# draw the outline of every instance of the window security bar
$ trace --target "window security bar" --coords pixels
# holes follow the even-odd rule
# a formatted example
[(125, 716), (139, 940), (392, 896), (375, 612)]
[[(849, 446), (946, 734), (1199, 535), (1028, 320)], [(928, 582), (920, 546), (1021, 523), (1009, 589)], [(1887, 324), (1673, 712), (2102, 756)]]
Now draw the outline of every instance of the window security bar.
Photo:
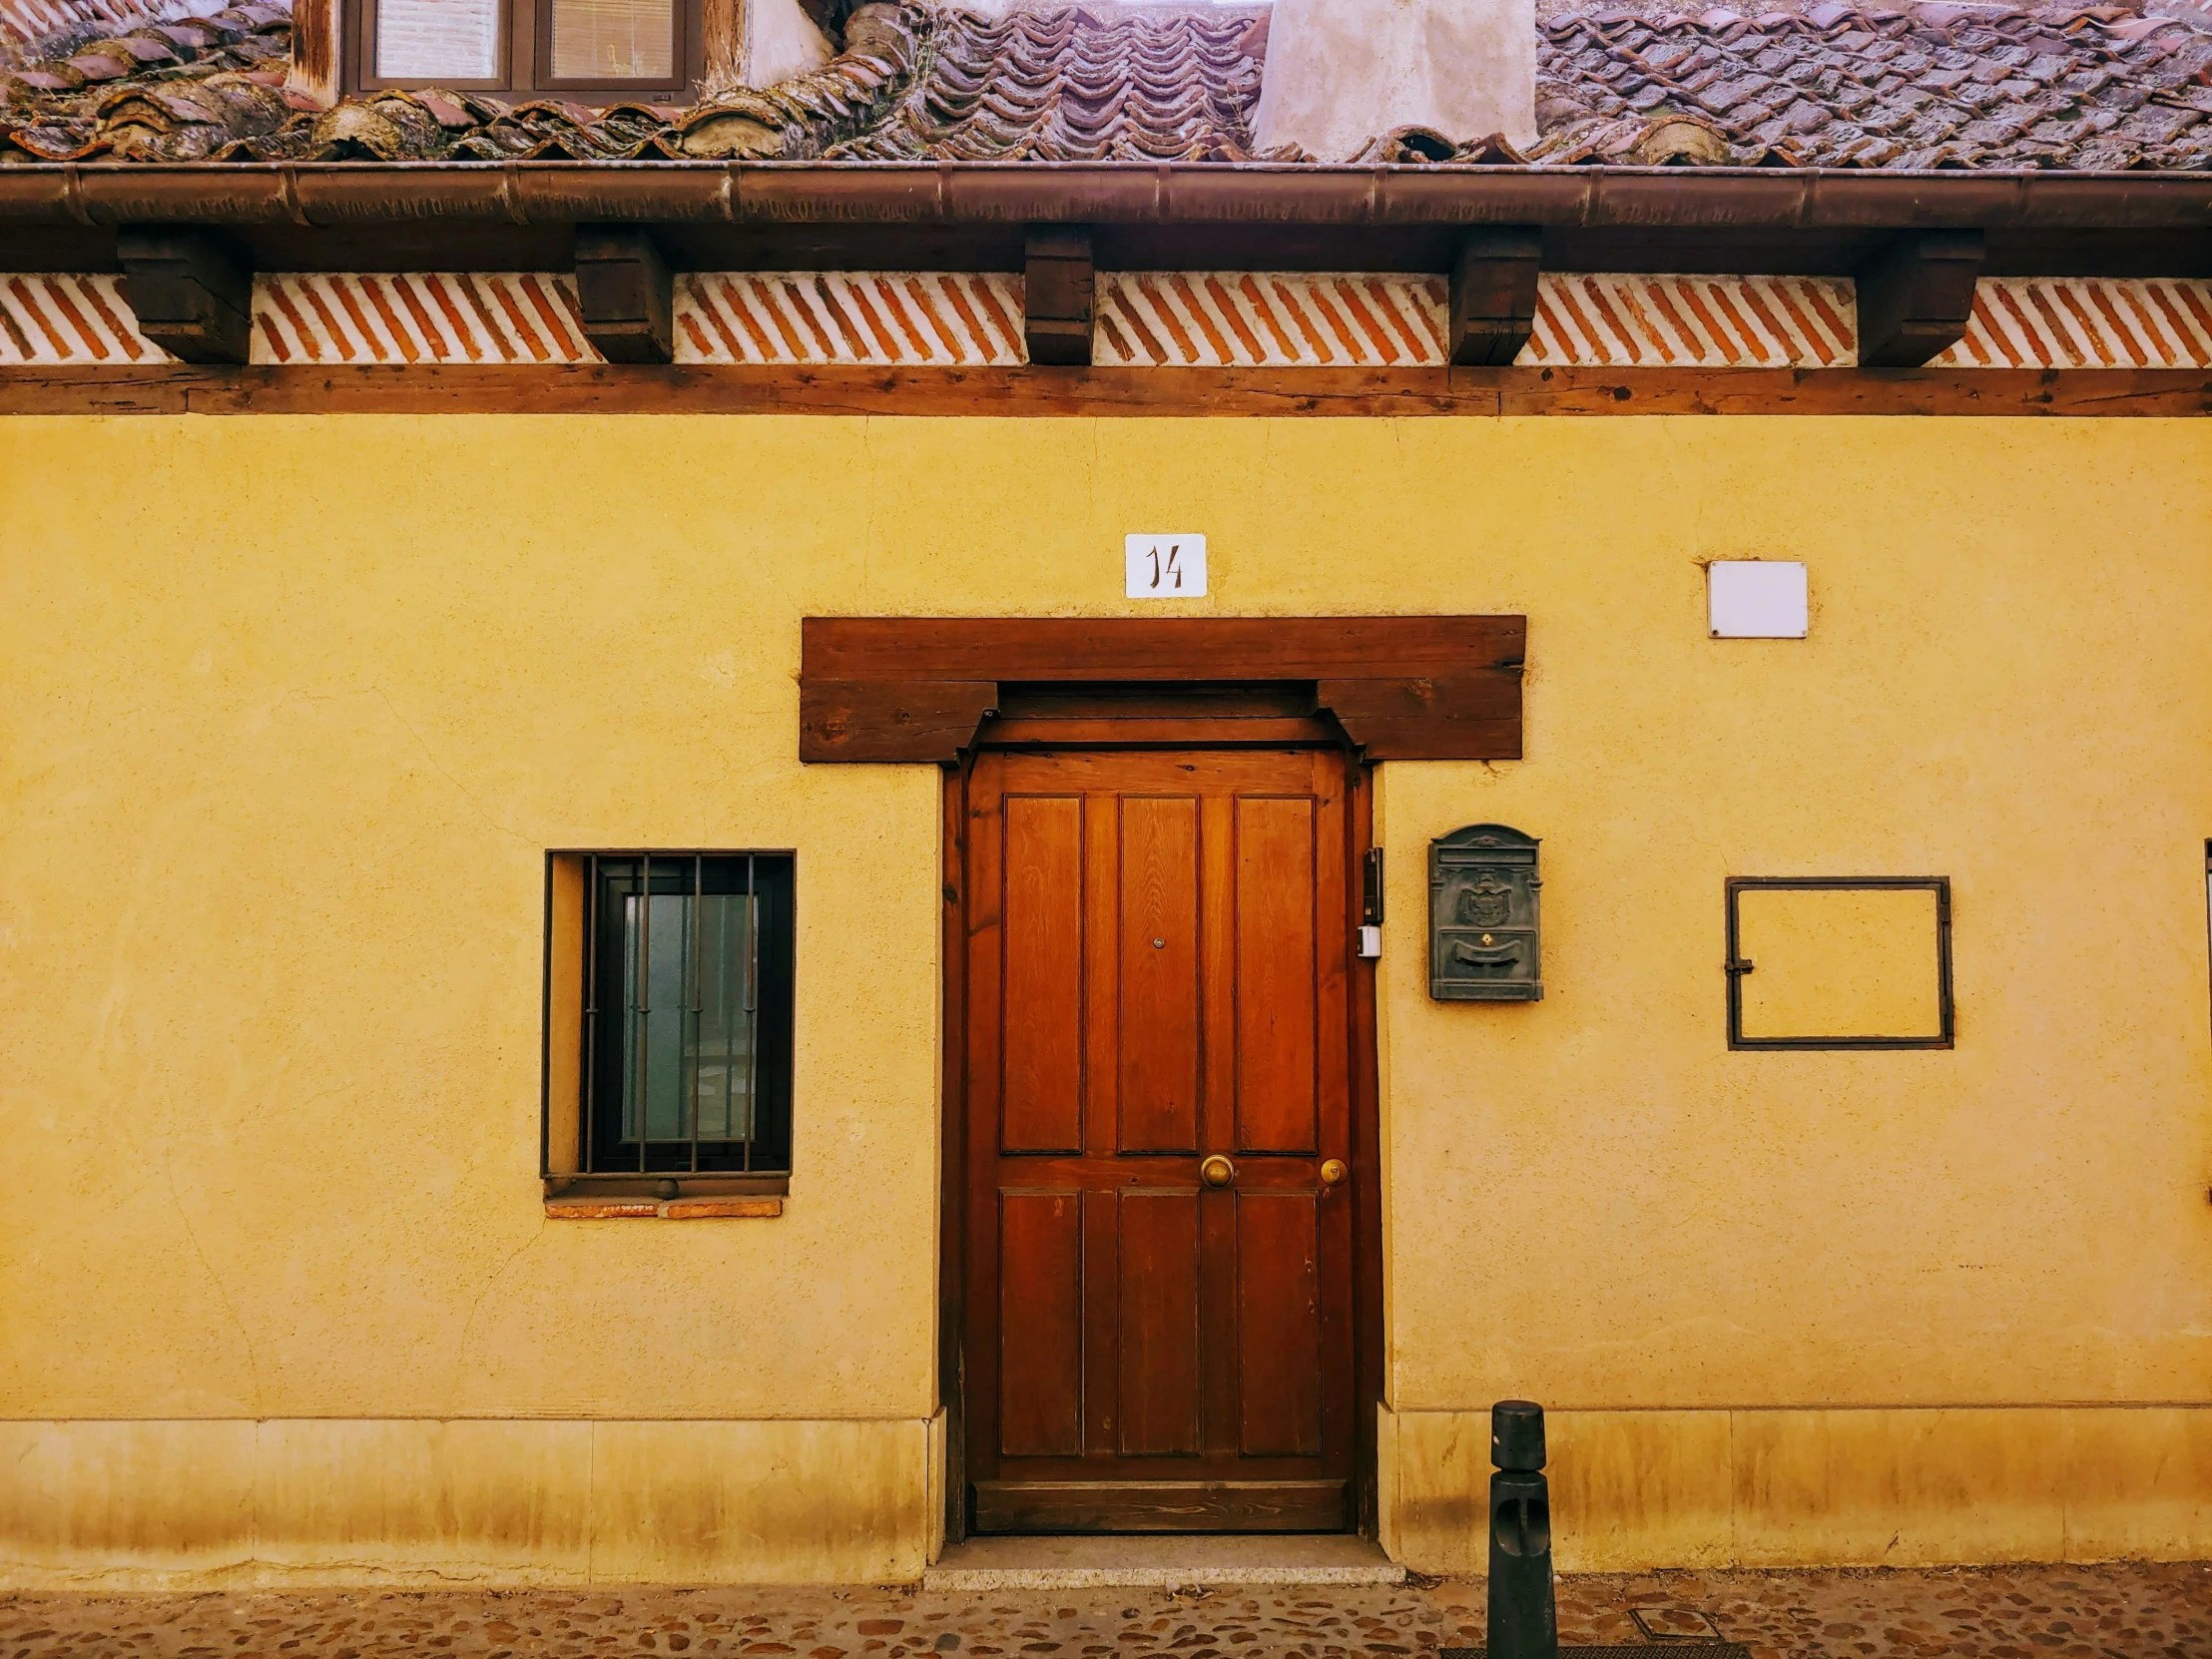
[(792, 859), (787, 853), (642, 852), (554, 854), (579, 898), (563, 946), (549, 921), (548, 1032), (556, 1027), (554, 958), (564, 955), (580, 969), (566, 1001), (576, 1023), (575, 1157), (555, 1145), (556, 1102), (549, 1068), (544, 1167), (548, 1181), (641, 1182), (662, 1190), (674, 1178), (779, 1176), (790, 1170)]

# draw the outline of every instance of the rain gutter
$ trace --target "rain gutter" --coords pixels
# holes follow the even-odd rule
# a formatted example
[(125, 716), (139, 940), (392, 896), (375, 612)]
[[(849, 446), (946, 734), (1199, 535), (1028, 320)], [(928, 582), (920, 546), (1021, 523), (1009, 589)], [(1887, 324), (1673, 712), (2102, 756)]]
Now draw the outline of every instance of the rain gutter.
[(401, 223), (532, 225), (612, 222), (774, 225), (859, 224), (961, 226), (1032, 224), (1401, 227), (1504, 224), (1583, 228), (1722, 228), (1736, 232), (1847, 229), (2204, 230), (2212, 227), (2212, 174), (1896, 172), (1802, 169), (1348, 167), (1200, 164), (421, 163), (33, 165), (0, 166), (0, 226), (293, 225), (326, 228)]

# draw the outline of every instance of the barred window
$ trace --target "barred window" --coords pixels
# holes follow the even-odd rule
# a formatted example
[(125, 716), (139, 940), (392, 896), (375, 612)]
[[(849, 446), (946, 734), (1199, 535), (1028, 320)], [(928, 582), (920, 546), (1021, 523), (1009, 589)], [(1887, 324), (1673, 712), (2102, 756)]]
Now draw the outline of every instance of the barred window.
[(648, 1192), (660, 1196), (782, 1190), (790, 1169), (793, 859), (789, 853), (640, 852), (555, 853), (548, 880), (547, 1042), (544, 1174), (550, 1191)]

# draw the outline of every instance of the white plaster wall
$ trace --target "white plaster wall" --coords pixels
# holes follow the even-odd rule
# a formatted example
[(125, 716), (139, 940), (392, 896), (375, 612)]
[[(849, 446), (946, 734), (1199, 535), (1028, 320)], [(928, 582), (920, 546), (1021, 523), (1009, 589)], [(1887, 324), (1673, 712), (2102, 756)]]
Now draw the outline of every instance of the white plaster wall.
[(830, 43), (796, 0), (746, 0), (744, 82), (751, 87), (765, 88), (825, 66), (834, 56)]
[(1255, 119), (1256, 139), (1263, 150), (1294, 142), (1330, 163), (1352, 159), (1373, 137), (1399, 127), (1419, 124), (1460, 142), (1499, 133), (1518, 145), (1534, 141), (1535, 22), (1533, 0), (1275, 0), (1261, 97)]

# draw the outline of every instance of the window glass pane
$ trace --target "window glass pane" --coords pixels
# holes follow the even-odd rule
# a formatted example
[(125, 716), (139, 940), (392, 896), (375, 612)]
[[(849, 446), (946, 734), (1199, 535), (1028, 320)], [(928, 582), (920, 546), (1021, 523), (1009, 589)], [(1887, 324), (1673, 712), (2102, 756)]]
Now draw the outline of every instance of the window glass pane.
[(561, 80), (602, 81), (668, 81), (674, 77), (674, 0), (552, 0), (552, 75)]
[(647, 901), (634, 894), (624, 897), (624, 1008), (622, 1066), (622, 1139), (635, 1144), (643, 1121), (645, 1139), (654, 1142), (689, 1142), (695, 1113), (702, 1142), (752, 1138), (756, 1081), (753, 899), (744, 894), (693, 896), (656, 893)]
[(687, 898), (655, 895), (648, 902), (633, 894), (625, 900), (625, 994), (623, 1139), (638, 1140), (641, 1099), (646, 1138), (654, 1140), (689, 1138), (684, 1120), (683, 1037), (688, 1015), (684, 967), (687, 951)]
[(700, 902), (700, 1008), (690, 1052), (696, 1080), (696, 1103), (702, 1140), (752, 1139), (757, 1066), (754, 1045), (757, 1012), (753, 970), (755, 955), (752, 898), (740, 894), (704, 897)]
[(497, 80), (501, 73), (499, 59), (500, 0), (379, 0), (376, 9), (375, 74), (378, 78), (429, 83)]

